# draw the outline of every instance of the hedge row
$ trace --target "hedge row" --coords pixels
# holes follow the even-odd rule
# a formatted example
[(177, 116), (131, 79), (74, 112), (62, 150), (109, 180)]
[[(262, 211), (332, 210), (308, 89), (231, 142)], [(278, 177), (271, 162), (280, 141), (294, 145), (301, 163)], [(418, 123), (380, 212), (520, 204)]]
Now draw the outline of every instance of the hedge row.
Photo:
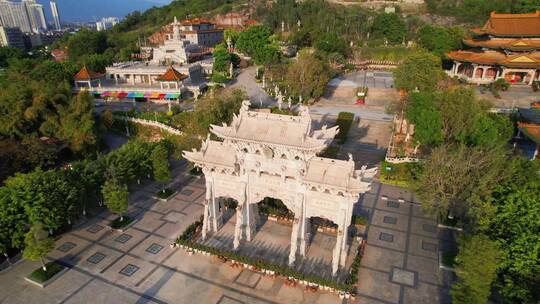
[(357, 275), (360, 265), (362, 254), (360, 247), (358, 250), (349, 273), (349, 277), (345, 280), (345, 284), (330, 279), (326, 279), (315, 275), (305, 274), (298, 271), (292, 268), (280, 265), (258, 258), (254, 258), (242, 255), (235, 252), (216, 248), (200, 244), (193, 240), (196, 233), (202, 226), (202, 218), (187, 227), (185, 231), (181, 234), (177, 240), (178, 244), (189, 247), (196, 250), (204, 251), (221, 258), (225, 258), (237, 261), (241, 263), (248, 264), (259, 269), (264, 269), (274, 271), (276, 275), (280, 275), (287, 278), (291, 277), (295, 279), (333, 288), (339, 291), (348, 292), (352, 294), (356, 294), (355, 285), (357, 279)]
[(339, 144), (343, 144), (345, 143), (347, 139), (347, 135), (352, 125), (354, 118), (354, 114), (349, 112), (340, 112), (338, 116), (337, 123), (339, 127), (339, 132), (336, 136), (336, 139)]

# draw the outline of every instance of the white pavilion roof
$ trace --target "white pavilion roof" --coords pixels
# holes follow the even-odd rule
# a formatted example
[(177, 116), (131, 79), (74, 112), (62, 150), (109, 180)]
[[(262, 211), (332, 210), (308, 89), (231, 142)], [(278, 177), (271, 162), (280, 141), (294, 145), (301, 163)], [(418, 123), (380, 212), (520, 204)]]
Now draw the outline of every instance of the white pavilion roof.
[(207, 139), (208, 140), (204, 141), (200, 150), (186, 151), (183, 152), (183, 157), (199, 165), (205, 164), (209, 164), (220, 167), (231, 168), (235, 168), (236, 160), (236, 153), (234, 148), (230, 146), (224, 144), (223, 142), (215, 141)]
[(249, 101), (244, 101), (243, 105), (238, 116), (235, 115), (232, 122), (229, 126), (225, 125), (221, 126), (211, 125), (211, 132), (222, 138), (261, 143), (305, 150), (323, 150), (332, 140), (338, 131), (338, 127), (329, 128), (323, 127), (323, 129), (314, 131), (311, 130), (311, 118), (306, 108), (301, 110), (299, 116), (284, 115), (251, 111), (249, 109)]
[(314, 157), (309, 160), (306, 173), (303, 180), (309, 185), (327, 187), (331, 187), (348, 191), (354, 190), (369, 189), (371, 180), (376, 172), (376, 168), (366, 170), (364, 166), (361, 170), (355, 170), (355, 164), (351, 156), (349, 161), (317, 157)]

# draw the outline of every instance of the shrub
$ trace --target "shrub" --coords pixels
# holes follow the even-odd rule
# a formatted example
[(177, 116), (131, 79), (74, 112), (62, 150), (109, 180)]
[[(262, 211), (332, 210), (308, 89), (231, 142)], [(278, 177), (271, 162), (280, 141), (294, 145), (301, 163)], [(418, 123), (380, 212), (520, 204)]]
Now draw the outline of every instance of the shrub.
[(505, 79), (501, 78), (499, 79), (498, 79), (494, 82), (491, 85), (492, 89), (498, 91), (506, 91), (509, 89), (510, 85)]
[(352, 220), (355, 225), (366, 225), (368, 222), (368, 218), (364, 216), (358, 215), (353, 215)]
[(217, 73), (213, 73), (211, 77), (211, 80), (216, 83), (223, 84), (227, 82), (228, 80), (228, 78), (224, 75)]

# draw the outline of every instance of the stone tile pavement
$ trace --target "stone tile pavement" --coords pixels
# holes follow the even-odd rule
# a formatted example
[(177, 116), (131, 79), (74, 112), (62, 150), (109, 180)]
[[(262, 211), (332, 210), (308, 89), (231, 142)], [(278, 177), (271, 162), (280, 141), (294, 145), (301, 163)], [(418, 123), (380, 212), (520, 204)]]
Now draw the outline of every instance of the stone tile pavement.
[(359, 292), (358, 303), (400, 303), (451, 303), (449, 292), (450, 285), (453, 279), (453, 273), (439, 268), (439, 249), (447, 240), (443, 237), (444, 232), (439, 229), (435, 220), (424, 215), (419, 205), (415, 203), (415, 198), (413, 194), (401, 188), (378, 183), (374, 183), (371, 191), (363, 196), (355, 211), (358, 214), (368, 215), (369, 221), (366, 230), (367, 242), (358, 280)]
[[(24, 281), (23, 277), (38, 267), (38, 263), (25, 261), (0, 274), (0, 303), (338, 303), (342, 302), (337, 296), (322, 292), (305, 292), (303, 288), (286, 286), (282, 279), (271, 279), (250, 271), (233, 268), (210, 257), (199, 255), (190, 256), (181, 249), (172, 250), (169, 245), (184, 229), (202, 214), (204, 194), (204, 180), (185, 175), (182, 170), (177, 170), (174, 181), (178, 194), (167, 202), (159, 202), (151, 197), (160, 186), (153, 184), (143, 186), (131, 196), (130, 212), (138, 221), (124, 232), (111, 231), (106, 227), (113, 216), (105, 211), (58, 239), (48, 259), (57, 260), (71, 268), (43, 290)], [(367, 228), (368, 242), (359, 275), (357, 303), (449, 303), (448, 288), (451, 279), (447, 273), (439, 271), (437, 251), (442, 242), (434, 220), (424, 217), (410, 201), (414, 201), (412, 195), (399, 188), (375, 184), (373, 190), (364, 196), (355, 212), (370, 215), (370, 222)], [(398, 198), (404, 198), (406, 202), (394, 204)], [(383, 194), (389, 197), (387, 201), (382, 199)]]

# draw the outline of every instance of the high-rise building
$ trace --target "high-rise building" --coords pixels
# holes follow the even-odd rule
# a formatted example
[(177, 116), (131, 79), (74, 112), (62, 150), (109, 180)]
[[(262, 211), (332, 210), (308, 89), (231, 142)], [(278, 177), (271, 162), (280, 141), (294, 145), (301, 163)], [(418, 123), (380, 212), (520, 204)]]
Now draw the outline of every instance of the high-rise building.
[(47, 25), (44, 14), (43, 5), (36, 3), (35, 0), (22, 0), (26, 8), (28, 17), (30, 21), (31, 27), (33, 32), (38, 33), (42, 32), (47, 30)]
[(27, 13), (26, 6), (24, 2), (13, 2), (5, 0), (0, 0), (0, 18), (4, 27), (17, 27), (23, 32), (31, 32), (32, 30), (31, 24)]
[(57, 5), (55, 1), (50, 1), (50, 5), (53, 19), (55, 28), (58, 31), (62, 30), (61, 29), (60, 19), (58, 10)]
[(23, 35), (20, 29), (16, 27), (8, 27), (0, 26), (0, 46), (5, 47), (10, 47), (21, 48), (21, 49), (25, 47), (24, 42)]
[(39, 33), (47, 29), (47, 26), (42, 5), (35, 2), (35, 0), (24, 0), (21, 2), (16, 2), (5, 0), (0, 0), (0, 20), (2, 25), (8, 27), (18, 27), (23, 32), (27, 33), (32, 32)]
[(116, 17), (109, 17), (105, 18), (102, 18), (101, 21), (96, 22), (96, 27), (97, 31), (101, 31), (106, 30), (111, 28), (119, 22), (119, 19)]

